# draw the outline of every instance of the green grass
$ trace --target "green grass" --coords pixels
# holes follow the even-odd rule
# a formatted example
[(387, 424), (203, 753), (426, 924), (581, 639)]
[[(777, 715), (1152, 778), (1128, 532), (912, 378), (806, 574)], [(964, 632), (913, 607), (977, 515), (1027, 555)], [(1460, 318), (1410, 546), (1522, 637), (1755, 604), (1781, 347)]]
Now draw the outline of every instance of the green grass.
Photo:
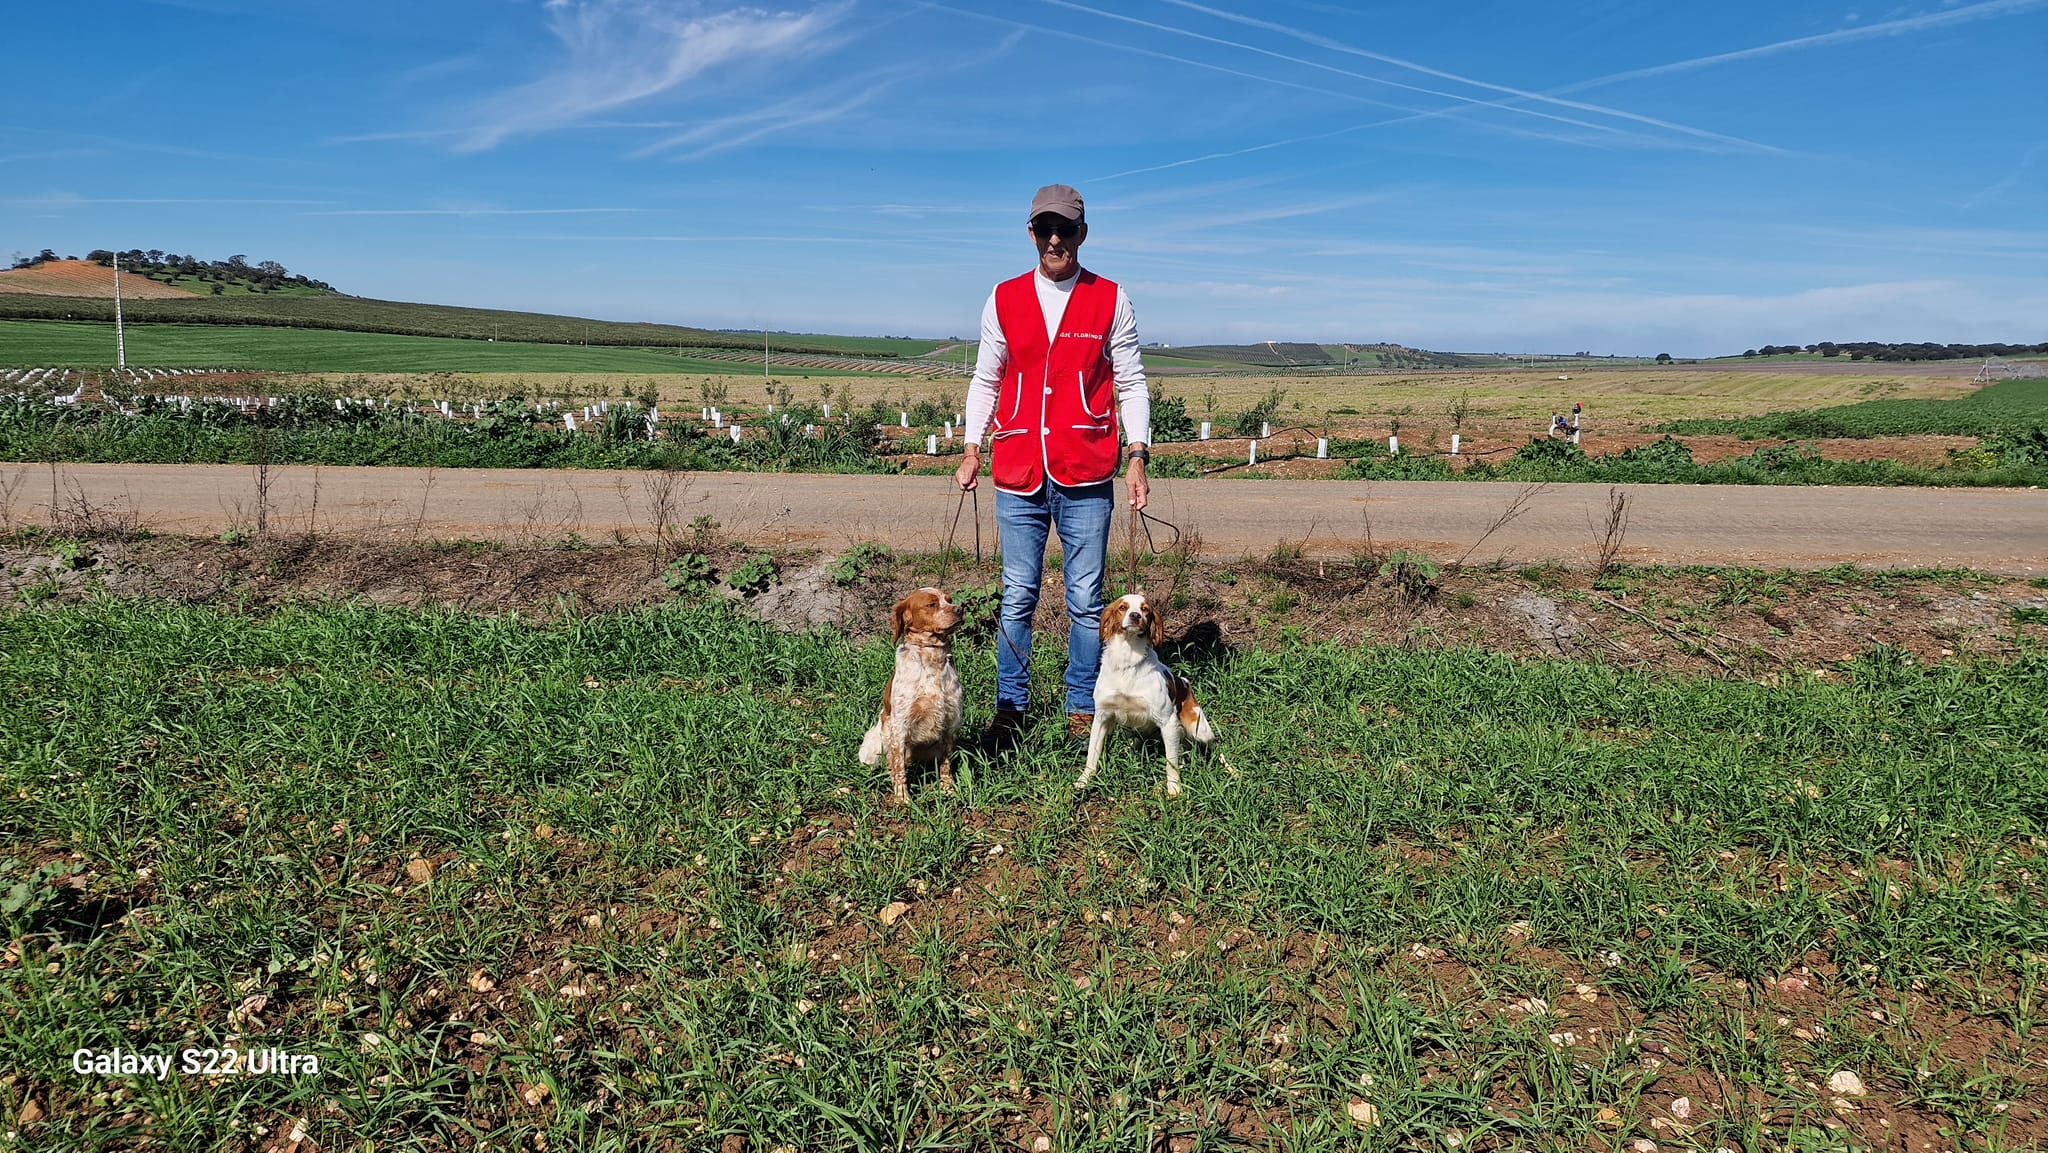
[[(950, 342), (926, 339), (775, 333), (770, 336), (771, 350), (780, 351), (790, 346), (799, 346), (808, 351), (863, 356), (901, 357), (908, 358), (921, 357)], [(759, 333), (720, 333), (737, 346), (756, 349), (760, 347)]]
[[(556, 622), (317, 603), (257, 616), (216, 608), (106, 599), (0, 615), (0, 852), (28, 897), (3, 926), (24, 954), (0, 974), (0, 1108), (34, 1097), (51, 1117), (22, 1135), (33, 1149), (206, 1148), (301, 1117), (320, 1147), (463, 1148), (720, 1148), (726, 1134), (808, 1150), (1007, 1145), (1045, 1132), (1058, 1150), (1143, 1148), (1163, 1135), (1311, 1150), (1493, 1147), (1569, 1150), (1649, 1136), (1652, 1109), (1679, 1091), (1696, 1097), (1698, 1147), (1780, 1148), (1828, 1130), (1827, 1070), (1852, 1067), (1892, 1106), (1934, 1118), (1975, 1150), (2019, 1146), (2043, 1093), (2036, 1053), (2048, 926), (2036, 847), (2048, 829), (2048, 657), (1921, 666), (1887, 649), (1774, 687), (1481, 654), (1314, 646), (1184, 657), (1224, 743), (1189, 766), (1187, 796), (1164, 803), (1154, 745), (1120, 734), (1091, 793), (1071, 794), (1080, 751), (1049, 721), (999, 762), (967, 757), (958, 798), (923, 793), (905, 813), (883, 807), (884, 776), (852, 758), (890, 664), (888, 643), (779, 632), (706, 603)], [(61, 1068), (73, 1048), (217, 1046), (228, 1033), (322, 1059), (317, 1077), (106, 1081)], [(992, 692), (992, 654), (976, 644), (959, 653), (973, 723)], [(1759, 982), (1805, 965), (1826, 999), (1782, 1002)], [(2002, 1037), (2007, 1055), (1950, 1057), (1944, 1033)], [(1377, 1128), (1355, 1129), (1344, 1112), (1358, 1098), (1378, 1106)], [(229, 1012), (260, 994), (260, 1024), (231, 1025)], [(1036, 665), (1043, 700), (1060, 674), (1049, 648)], [(1913, 1004), (1938, 1007), (1940, 1026), (1908, 1027)]]
[(1933, 434), (1981, 436), (2033, 426), (2048, 426), (2048, 378), (1998, 381), (1955, 400), (1884, 399), (1824, 408), (1772, 413), (1726, 420), (1691, 419), (1668, 422), (1653, 430), (1682, 434), (1731, 433), (1746, 438), (1857, 438)]
[(1168, 353), (1146, 351), (1141, 354), (1142, 362), (1147, 369), (1171, 368), (1204, 371), (1226, 370), (1230, 369), (1241, 370), (1248, 366), (1225, 361), (1184, 356)]
[[(156, 367), (201, 367), (286, 372), (471, 372), (699, 373), (728, 374), (745, 368), (729, 362), (691, 358), (685, 349), (633, 348), (440, 338), (379, 333), (237, 325), (129, 324), (125, 333), (128, 364)], [(0, 320), (0, 367), (60, 366), (106, 368), (113, 362), (114, 337), (111, 323)], [(825, 375), (824, 371), (777, 365), (777, 376)]]

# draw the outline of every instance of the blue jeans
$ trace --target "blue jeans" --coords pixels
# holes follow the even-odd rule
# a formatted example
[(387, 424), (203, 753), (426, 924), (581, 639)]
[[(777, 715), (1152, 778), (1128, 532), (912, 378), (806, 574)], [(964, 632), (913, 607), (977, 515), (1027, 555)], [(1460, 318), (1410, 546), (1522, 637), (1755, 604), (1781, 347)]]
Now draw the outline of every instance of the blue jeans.
[(1048, 532), (1056, 527), (1062, 547), (1066, 608), (1069, 616), (1068, 662), (1065, 676), (1067, 712), (1092, 713), (1101, 646), (1099, 627), (1105, 561), (1114, 501), (1113, 481), (1070, 489), (1046, 481), (1037, 494), (1022, 496), (997, 490), (995, 509), (1003, 567), (997, 662), (997, 709), (1023, 710), (1029, 696), (1032, 620), (1038, 603)]

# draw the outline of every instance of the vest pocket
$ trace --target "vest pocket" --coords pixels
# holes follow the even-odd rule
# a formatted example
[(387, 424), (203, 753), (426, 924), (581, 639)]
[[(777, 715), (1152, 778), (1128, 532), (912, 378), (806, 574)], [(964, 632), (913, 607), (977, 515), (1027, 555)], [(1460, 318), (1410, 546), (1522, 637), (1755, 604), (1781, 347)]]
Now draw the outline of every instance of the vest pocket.
[(1014, 421), (1021, 403), (1021, 398), (1023, 394), (1023, 375), (1020, 371), (1015, 378), (1015, 384), (1009, 413), (1005, 416), (1005, 424)]
[(1089, 417), (1099, 420), (1107, 419), (1109, 412), (1108, 408), (1099, 413), (1089, 408), (1086, 395), (1086, 371), (1077, 369), (1077, 394), (1082, 412)]

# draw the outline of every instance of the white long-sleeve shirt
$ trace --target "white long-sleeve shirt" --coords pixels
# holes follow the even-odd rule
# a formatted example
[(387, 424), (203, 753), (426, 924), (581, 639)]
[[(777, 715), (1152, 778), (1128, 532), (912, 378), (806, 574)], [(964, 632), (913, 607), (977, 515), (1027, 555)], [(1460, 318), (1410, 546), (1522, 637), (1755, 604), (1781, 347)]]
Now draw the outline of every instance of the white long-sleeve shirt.
[[(1150, 414), (1149, 391), (1142, 364), (1134, 311), (1120, 283), (1117, 288), (1115, 309), (1106, 345), (1118, 394), (1120, 424), (1126, 444), (1150, 444)], [(968, 445), (981, 445), (998, 403), (1000, 382), (1008, 361), (1008, 347), (997, 312), (996, 297), (993, 289), (983, 309), (977, 363), (968, 391), (963, 437)], [(1034, 282), (1050, 340), (1054, 339), (1077, 275), (1057, 282), (1034, 270)]]

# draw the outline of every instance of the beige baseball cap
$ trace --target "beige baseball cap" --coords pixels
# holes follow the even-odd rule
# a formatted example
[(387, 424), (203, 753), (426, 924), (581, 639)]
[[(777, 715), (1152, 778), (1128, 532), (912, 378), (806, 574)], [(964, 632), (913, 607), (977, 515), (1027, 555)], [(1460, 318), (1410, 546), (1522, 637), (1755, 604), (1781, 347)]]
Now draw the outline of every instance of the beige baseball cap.
[(1039, 188), (1033, 197), (1027, 223), (1046, 213), (1052, 213), (1077, 222), (1085, 222), (1085, 212), (1083, 198), (1077, 190), (1064, 184), (1052, 184)]

